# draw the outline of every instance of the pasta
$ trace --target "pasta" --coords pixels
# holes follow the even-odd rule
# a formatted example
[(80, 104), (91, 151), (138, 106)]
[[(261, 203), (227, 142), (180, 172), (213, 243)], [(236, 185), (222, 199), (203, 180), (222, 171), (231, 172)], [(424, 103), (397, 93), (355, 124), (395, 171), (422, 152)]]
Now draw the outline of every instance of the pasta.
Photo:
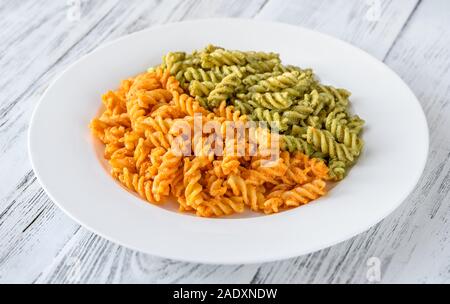
[(202, 178), (201, 173), (201, 167), (205, 164), (203, 163), (204, 159), (202, 158), (196, 158), (192, 161), (189, 159), (185, 159), (184, 168), (184, 177), (185, 193), (186, 201), (187, 205), (195, 210), (201, 205), (203, 201), (202, 192), (203, 187), (200, 183), (200, 179)]
[(293, 87), (297, 84), (298, 80), (298, 72), (287, 72), (280, 75), (272, 75), (266, 79), (262, 79), (250, 87), (248, 91), (257, 93), (272, 92), (277, 92), (288, 88)]
[[(229, 89), (226, 95), (220, 97), (235, 106), (242, 114), (251, 114), (250, 119), (260, 121), (275, 122), (274, 126), (283, 134), (295, 137), (285, 141), (291, 144), (290, 149), (298, 148), (304, 152), (305, 145), (299, 139), (305, 139), (302, 134), (298, 136), (292, 133), (289, 126), (312, 127), (331, 136), (334, 142), (345, 145), (355, 155), (345, 154), (346, 161), (351, 161), (352, 157), (359, 155), (364, 145), (360, 135), (365, 122), (357, 116), (352, 116), (349, 110), (350, 100), (350, 92), (344, 89), (322, 84), (316, 79), (312, 70), (288, 65), (282, 65), (277, 55), (272, 53), (233, 51), (210, 45), (203, 50), (183, 56), (196, 59), (192, 67), (187, 68), (184, 73), (191, 76), (186, 78), (187, 86), (193, 79), (192, 75), (195, 70), (196, 80), (201, 80), (203, 85), (209, 88), (200, 92), (194, 90), (190, 93), (203, 105), (212, 109), (220, 105), (216, 94), (210, 96), (216, 86), (230, 73), (237, 73), (242, 84), (234, 83), (233, 92)], [(312, 144), (316, 156), (321, 156), (329, 164), (337, 155), (323, 150), (316, 144)], [(338, 145), (332, 145), (342, 152), (349, 152)], [(342, 153), (339, 153), (339, 160), (343, 160)], [(333, 143), (327, 135), (329, 144)], [(195, 82), (192, 87), (199, 86)]]
[[(282, 204), (281, 206), (285, 205), (287, 207), (296, 207), (302, 204), (306, 204), (313, 200), (317, 199), (319, 197), (324, 195), (325, 191), (326, 183), (322, 180), (319, 179), (312, 182), (295, 188), (289, 191), (287, 191), (280, 195), (280, 197), (282, 200)], [(280, 206), (277, 207), (280, 208)]]
[(162, 161), (158, 173), (154, 178), (154, 182), (152, 188), (153, 193), (154, 193), (157, 201), (161, 201), (162, 197), (169, 195), (170, 191), (170, 186), (172, 182), (176, 179), (178, 170), (181, 165), (181, 157), (177, 156), (173, 150), (168, 150), (162, 158)]
[(253, 112), (252, 119), (254, 120), (261, 121), (265, 121), (269, 123), (274, 127), (281, 131), (285, 131), (288, 127), (289, 119), (290, 118), (284, 117), (284, 113), (282, 114), (281, 115), (279, 111), (275, 111), (261, 108), (256, 108)]
[[(247, 209), (268, 215), (303, 205), (326, 195), (328, 182), (343, 180), (360, 155), (364, 145), (361, 135), (365, 121), (350, 112), (350, 91), (322, 84), (316, 79), (312, 70), (282, 64), (277, 53), (229, 50), (210, 45), (202, 50), (188, 54), (184, 52), (171, 52), (165, 55), (161, 64), (135, 77), (123, 81), (117, 91), (110, 91), (103, 95), (104, 111), (89, 124), (92, 132), (105, 146), (104, 155), (111, 167), (111, 175), (125, 187), (151, 203), (161, 204), (175, 196), (180, 211), (193, 213), (202, 217), (221, 217), (243, 212)], [(261, 121), (266, 124), (250, 124)]]
[(356, 156), (360, 151), (349, 148), (345, 145), (337, 142), (336, 141), (331, 133), (327, 131), (319, 130), (313, 127), (308, 127), (306, 136), (304, 135), (308, 143), (318, 150), (323, 153), (323, 155), (329, 156), (333, 159), (335, 159), (346, 162), (353, 162)]
[(218, 106), (223, 101), (225, 101), (232, 97), (236, 89), (240, 86), (241, 82), (239, 76), (235, 73), (231, 73), (222, 79), (222, 81), (209, 93), (208, 98), (208, 105), (213, 108)]
[(185, 80), (189, 82), (196, 81), (203, 82), (207, 82), (218, 83), (223, 79), (224, 75), (224, 73), (220, 71), (214, 70), (209, 70), (207, 71), (201, 68), (198, 68), (191, 67), (187, 68), (183, 75)]

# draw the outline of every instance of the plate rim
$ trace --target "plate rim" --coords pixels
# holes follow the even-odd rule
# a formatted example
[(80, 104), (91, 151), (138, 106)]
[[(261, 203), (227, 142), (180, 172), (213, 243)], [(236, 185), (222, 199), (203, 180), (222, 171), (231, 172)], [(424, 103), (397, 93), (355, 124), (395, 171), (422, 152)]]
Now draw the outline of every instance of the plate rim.
[[(240, 264), (253, 264), (278, 261), (301, 256), (321, 250), (330, 247), (348, 240), (370, 229), (391, 214), (404, 203), (408, 196), (414, 191), (424, 172), (428, 160), (430, 145), (430, 134), (428, 122), (423, 108), (418, 98), (405, 81), (392, 69), (383, 62), (364, 50), (350, 43), (325, 33), (297, 25), (266, 20), (238, 18), (206, 18), (200, 19), (180, 21), (161, 24), (156, 24), (141, 30), (121, 36), (112, 40), (101, 44), (71, 63), (54, 77), (52, 79), (34, 107), (30, 120), (27, 136), (27, 148), (29, 157), (33, 171), (41, 187), (57, 207), (78, 224), (107, 240), (133, 250), (149, 254), (156, 257), (172, 259), (177, 261), (207, 264), (235, 265)], [(170, 254), (159, 255), (158, 253), (150, 252), (118, 240), (99, 231), (67, 210), (64, 205), (57, 201), (49, 190), (36, 165), (32, 150), (32, 132), (36, 119), (35, 120), (39, 108), (44, 101), (51, 90), (60, 80), (69, 71), (95, 53), (121, 41), (146, 32), (164, 28), (164, 27), (189, 23), (202, 23), (205, 22), (244, 22), (280, 26), (298, 29), (351, 48), (369, 58), (385, 70), (400, 80), (405, 89), (413, 96), (415, 101), (414, 106), (418, 107), (419, 112), (424, 124), (424, 156), (414, 181), (399, 201), (392, 205), (383, 212), (383, 216), (373, 222), (365, 224), (365, 228), (355, 229), (338, 240), (303, 250), (292, 250), (288, 252), (283, 252), (275, 256), (242, 259), (230, 257), (226, 259), (210, 256), (207, 261), (203, 258), (196, 259), (192, 257), (184, 258), (176, 254), (171, 256)], [(214, 219), (214, 221), (227, 221), (231, 219)]]

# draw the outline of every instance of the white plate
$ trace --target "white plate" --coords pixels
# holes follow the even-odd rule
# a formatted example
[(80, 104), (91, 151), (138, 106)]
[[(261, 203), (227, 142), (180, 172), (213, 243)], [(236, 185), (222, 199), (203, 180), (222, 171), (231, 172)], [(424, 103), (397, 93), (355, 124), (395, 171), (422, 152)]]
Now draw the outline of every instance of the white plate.
[[(331, 37), (309, 30), (283, 24), (224, 19), (183, 22), (156, 27), (127, 36), (96, 50), (73, 65), (51, 85), (42, 98), (32, 118), (29, 136), (29, 151), (36, 175), (51, 199), (77, 222), (105, 238), (131, 248), (158, 256), (193, 262), (231, 264), (264, 262), (288, 258), (312, 252), (343, 241), (364, 231), (381, 220), (398, 207), (413, 189), (422, 173), (427, 158), (428, 146), (428, 130), (425, 116), (415, 96), (403, 81), (385, 65), (359, 49)], [(136, 74), (160, 62), (163, 54), (176, 50), (190, 51), (204, 47), (208, 42), (232, 49), (272, 51), (280, 53), (284, 63), (313, 68), (323, 81), (346, 88), (353, 92), (354, 110), (367, 121), (364, 137), (366, 148), (350, 175), (325, 197), (309, 205), (276, 215), (225, 219), (206, 219), (182, 214), (147, 203), (118, 185), (109, 174), (101, 160), (101, 148), (89, 133), (88, 124), (98, 112), (101, 103), (100, 96), (109, 89), (116, 88), (121, 80)]]

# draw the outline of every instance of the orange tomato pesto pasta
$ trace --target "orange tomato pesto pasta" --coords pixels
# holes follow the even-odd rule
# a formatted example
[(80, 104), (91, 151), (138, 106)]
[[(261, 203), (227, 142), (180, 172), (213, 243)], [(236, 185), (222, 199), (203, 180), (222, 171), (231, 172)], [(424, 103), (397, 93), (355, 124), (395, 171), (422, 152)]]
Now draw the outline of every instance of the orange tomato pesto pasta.
[[(230, 130), (230, 123), (245, 123), (249, 120), (223, 98), (216, 108), (209, 110), (202, 106), (201, 100), (189, 95), (189, 88), (184, 88), (170, 71), (161, 67), (123, 81), (118, 89), (104, 94), (102, 99), (105, 110), (89, 124), (92, 132), (105, 146), (104, 155), (111, 167), (111, 175), (127, 188), (135, 192), (150, 203), (161, 204), (172, 198), (178, 202), (180, 211), (192, 212), (201, 217), (221, 217), (243, 212), (247, 210), (271, 214), (306, 204), (326, 194), (326, 181), (330, 179), (327, 165), (321, 159), (311, 158), (300, 152), (278, 151), (275, 159), (261, 152), (251, 154), (252, 146), (246, 133), (240, 138), (226, 139), (223, 143), (226, 148), (222, 153), (216, 153), (219, 146), (210, 133), (203, 130), (208, 124), (216, 126), (222, 136)], [(269, 129), (259, 129), (261, 134), (272, 136)], [(219, 97), (221, 92), (219, 87), (214, 93)], [(196, 117), (203, 118), (199, 126)], [(179, 135), (188, 128), (188, 134)], [(240, 149), (245, 153), (232, 153)], [(195, 132), (196, 127), (203, 129), (199, 132)]]

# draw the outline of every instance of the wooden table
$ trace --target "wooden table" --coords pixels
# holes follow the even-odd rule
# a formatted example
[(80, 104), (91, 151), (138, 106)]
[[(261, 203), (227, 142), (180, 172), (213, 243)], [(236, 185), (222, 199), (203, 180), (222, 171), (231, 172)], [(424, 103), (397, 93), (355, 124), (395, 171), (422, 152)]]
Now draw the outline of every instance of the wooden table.
[[(450, 198), (450, 0), (357, 1), (341, 0), (268, 0), (140, 1), (101, 0), (66, 1), (2, 0), (0, 6), (0, 282), (73, 283), (109, 282), (154, 283), (367, 283), (370, 271), (380, 261), (381, 282), (412, 282), (425, 283), (450, 282), (450, 242), (449, 238)], [(431, 140), (429, 160), (423, 176), (415, 190), (397, 211), (368, 231), (341, 244), (306, 256), (279, 262), (255, 265), (217, 266), (193, 264), (157, 258), (121, 247), (89, 232), (62, 213), (44, 193), (31, 168), (27, 152), (27, 131), (32, 110), (50, 82), (70, 64), (102, 44), (124, 35), (162, 23), (206, 17), (237, 17), (279, 21), (299, 25), (330, 34), (360, 47), (386, 63), (407, 82), (418, 97), (426, 113), (430, 128)]]

